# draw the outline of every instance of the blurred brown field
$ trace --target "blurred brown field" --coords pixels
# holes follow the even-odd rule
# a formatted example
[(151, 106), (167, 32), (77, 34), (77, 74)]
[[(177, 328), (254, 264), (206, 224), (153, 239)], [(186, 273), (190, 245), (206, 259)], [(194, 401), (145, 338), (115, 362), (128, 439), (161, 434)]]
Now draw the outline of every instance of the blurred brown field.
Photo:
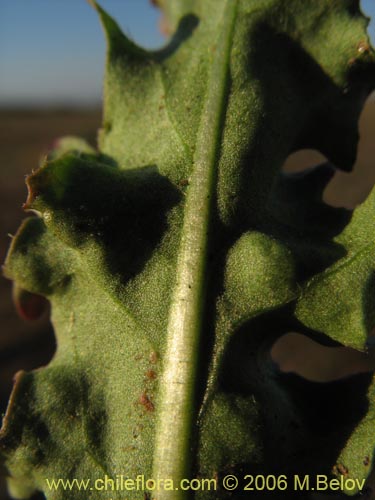
[[(96, 145), (96, 136), (101, 120), (100, 110), (0, 110), (0, 259), (3, 263), (10, 240), (9, 234), (14, 235), (24, 215), (22, 204), (26, 198), (25, 176), (38, 166), (43, 156), (51, 147), (56, 138), (66, 135), (76, 135), (87, 139), (92, 145)], [(47, 317), (34, 323), (28, 323), (17, 317), (11, 296), (11, 283), (1, 276), (0, 286), (0, 411), (4, 413), (11, 389), (13, 376), (20, 369), (29, 370), (47, 363), (54, 351), (53, 335)], [(369, 98), (360, 121), (361, 138), (357, 162), (352, 173), (346, 174), (339, 172), (327, 188), (324, 199), (336, 206), (353, 207), (364, 200), (375, 182), (375, 98)], [(325, 159), (316, 152), (304, 152), (293, 154), (287, 161), (285, 167), (286, 171), (297, 171), (321, 162)], [(0, 484), (0, 500), (8, 499), (3, 485)]]
[[(39, 165), (44, 155), (51, 147), (55, 138), (67, 135), (78, 135), (87, 139), (90, 143), (95, 144), (97, 130), (100, 125), (100, 112), (96, 111), (0, 111), (0, 259), (3, 263), (10, 243), (10, 235), (14, 235), (21, 221), (26, 216), (21, 207), (26, 198), (25, 176)], [(15, 312), (11, 297), (11, 283), (2, 277), (0, 289), (0, 315), (1, 320), (0, 351), (1, 380), (0, 399), (1, 411), (8, 398), (11, 378), (16, 370), (38, 364), (43, 358), (46, 322), (27, 323), (19, 319)]]
[[(25, 214), (22, 209), (22, 205), (26, 198), (25, 176), (38, 167), (44, 155), (51, 147), (56, 138), (66, 135), (76, 135), (86, 139), (94, 146), (96, 142), (96, 136), (101, 120), (101, 112), (96, 110), (0, 110), (0, 260), (3, 264), (10, 241), (9, 234), (14, 235)], [(47, 363), (54, 351), (53, 333), (50, 328), (47, 317), (36, 322), (26, 322), (17, 317), (11, 295), (11, 283), (1, 276), (0, 284), (0, 412), (4, 413), (11, 389), (13, 376), (19, 369), (29, 370)], [(0, 485), (0, 500), (8, 499), (3, 482)]]

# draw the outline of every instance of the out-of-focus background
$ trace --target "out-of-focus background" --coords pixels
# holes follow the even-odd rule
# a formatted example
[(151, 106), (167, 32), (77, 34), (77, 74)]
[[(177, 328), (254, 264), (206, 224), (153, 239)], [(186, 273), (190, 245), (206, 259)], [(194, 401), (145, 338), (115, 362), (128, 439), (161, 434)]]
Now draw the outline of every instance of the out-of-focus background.
[[(26, 197), (25, 175), (37, 167), (43, 155), (51, 146), (56, 138), (66, 135), (77, 135), (85, 138), (95, 146), (96, 133), (101, 121), (101, 107), (102, 85), (105, 54), (105, 40), (96, 14), (86, 0), (0, 0), (0, 261), (3, 262), (10, 242), (9, 234), (14, 234), (25, 215), (21, 207)], [(0, 276), (0, 412), (4, 413), (11, 388), (13, 374), (20, 369), (28, 370), (46, 364), (54, 352), (54, 339), (47, 317), (34, 323), (28, 323), (17, 317), (11, 298), (11, 284)], [(359, 157), (353, 173), (337, 175), (327, 191), (326, 198), (335, 205), (352, 206), (362, 201), (375, 181), (375, 99), (369, 98), (361, 119), (361, 141)], [(146, 48), (157, 48), (166, 43), (159, 30), (160, 14), (150, 0), (101, 0), (101, 5), (116, 18), (126, 34)], [(319, 162), (321, 158), (314, 153), (303, 152), (289, 159), (287, 167), (291, 171)], [(375, 0), (362, 0), (362, 10), (375, 19)], [(0, 478), (0, 500), (8, 498)], [(375, 25), (370, 23), (369, 33), (375, 40)]]

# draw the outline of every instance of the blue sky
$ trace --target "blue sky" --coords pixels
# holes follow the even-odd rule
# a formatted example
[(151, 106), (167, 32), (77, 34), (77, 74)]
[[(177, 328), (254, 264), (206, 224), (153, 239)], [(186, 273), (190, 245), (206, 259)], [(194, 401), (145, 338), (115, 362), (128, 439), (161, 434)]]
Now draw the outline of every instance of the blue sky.
[[(19, 105), (25, 104), (72, 103), (89, 104), (101, 99), (105, 51), (105, 39), (96, 13), (86, 0), (0, 0), (0, 105), (15, 103)], [(164, 40), (158, 30), (159, 11), (150, 5), (149, 0), (101, 0), (101, 4), (121, 25), (125, 32), (144, 46), (155, 47), (162, 45)]]
[[(89, 105), (100, 101), (102, 92), (102, 79), (104, 66), (105, 48), (104, 37), (96, 14), (85, 0), (0, 0), (0, 106), (16, 104), (21, 105), (78, 104)], [(159, 11), (151, 6), (149, 0), (101, 0), (101, 5), (116, 18), (125, 32), (139, 43), (147, 47), (157, 47), (163, 45), (163, 39), (158, 30)], [(362, 0), (362, 8), (369, 15), (375, 16), (375, 0)], [(369, 29), (371, 37), (375, 40), (374, 22)]]

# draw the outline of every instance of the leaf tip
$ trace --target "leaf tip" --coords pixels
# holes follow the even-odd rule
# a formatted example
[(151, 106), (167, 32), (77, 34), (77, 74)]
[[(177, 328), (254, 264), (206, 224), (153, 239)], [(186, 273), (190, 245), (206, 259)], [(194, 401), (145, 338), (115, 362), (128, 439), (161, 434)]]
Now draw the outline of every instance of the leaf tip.
[(96, 0), (88, 0), (92, 7), (97, 11), (107, 39), (109, 53), (112, 54), (115, 52), (125, 53), (129, 51), (140, 50), (123, 32), (119, 25), (99, 4)]

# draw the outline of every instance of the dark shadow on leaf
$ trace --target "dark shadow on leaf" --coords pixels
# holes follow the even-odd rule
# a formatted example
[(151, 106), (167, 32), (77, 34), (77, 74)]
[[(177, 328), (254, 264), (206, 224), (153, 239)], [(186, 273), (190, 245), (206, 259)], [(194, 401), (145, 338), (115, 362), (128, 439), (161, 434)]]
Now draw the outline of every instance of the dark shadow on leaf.
[(261, 89), (259, 97), (262, 103), (263, 111), (252, 146), (243, 157), (238, 210), (238, 219), (251, 225), (254, 220), (254, 207), (258, 208), (258, 225), (264, 219), (268, 208), (272, 185), (288, 155), (300, 149), (316, 149), (341, 170), (350, 170), (355, 162), (358, 139), (358, 120), (367, 96), (375, 79), (375, 69), (370, 63), (366, 69), (366, 83), (359, 83), (357, 75), (365, 70), (358, 67), (347, 73), (349, 85), (345, 92), (334, 83), (324, 70), (300, 44), (285, 33), (265, 22), (260, 22), (256, 29), (251, 33), (248, 45), (249, 75), (258, 80)]
[(9, 395), (12, 387), (11, 377), (15, 371), (21, 369), (30, 370), (47, 364), (51, 359), (54, 354), (56, 348), (55, 343), (55, 339), (51, 325), (43, 323), (40, 327), (40, 335), (36, 340), (33, 335), (29, 338), (25, 338), (18, 342), (1, 351), (0, 358), (0, 363), (5, 373), (9, 374), (9, 381), (2, 383), (0, 391), (0, 412), (5, 413), (6, 406), (9, 399)]
[[(330, 474), (338, 456), (353, 431), (366, 414), (368, 409), (367, 390), (372, 379), (372, 373), (358, 374), (336, 382), (322, 383), (312, 382), (293, 374), (281, 374), (269, 355), (271, 346), (286, 332), (298, 329), (311, 338), (321, 341), (322, 335), (303, 329), (299, 323), (290, 319), (291, 308), (287, 307), (283, 310), (254, 319), (237, 331), (229, 342), (222, 365), (219, 380), (220, 388), (223, 392), (237, 394), (256, 399), (261, 405), (263, 427), (261, 431), (266, 453), (265, 470), (268, 474), (272, 471), (276, 473)], [(325, 337), (325, 344), (334, 345), (332, 340)]]
[(335, 174), (335, 168), (331, 164), (326, 163), (310, 170), (292, 174), (281, 174), (276, 181), (270, 201), (272, 211), (280, 222), (306, 234), (311, 234), (322, 239), (330, 239), (342, 232), (351, 219), (352, 211), (340, 208), (334, 208), (324, 203), (322, 199), (324, 189)]
[(162, 239), (167, 229), (167, 212), (180, 201), (181, 195), (177, 188), (153, 166), (123, 171), (98, 163), (89, 156), (65, 157), (52, 164), (30, 181), (33, 189), (42, 193), (43, 202), (54, 214), (52, 226), (53, 231), (69, 245), (81, 249), (87, 255), (86, 245), (94, 241), (103, 253), (104, 261), (111, 274), (124, 282), (141, 272), (145, 264)]
[[(367, 281), (363, 294), (363, 308), (366, 327), (369, 335), (373, 333), (375, 326), (375, 271), (373, 271)], [(371, 339), (369, 339), (369, 343), (371, 344)]]
[[(12, 396), (15, 400), (15, 404), (2, 435), (0, 446), (5, 455), (19, 448), (27, 450), (23, 459), (23, 465), (29, 467), (40, 466), (50, 470), (52, 458), (56, 452), (65, 457), (67, 461), (72, 460), (73, 454), (79, 450), (84, 458), (95, 456), (99, 470), (105, 468), (108, 474), (112, 474), (107, 463), (103, 464), (103, 456), (104, 439), (108, 418), (102, 390), (97, 385), (90, 383), (84, 371), (70, 366), (51, 366), (43, 372), (36, 372), (26, 373), (18, 377)], [(70, 434), (75, 433), (80, 436), (80, 441), (75, 443), (68, 439), (61, 441), (55, 440), (62, 425), (66, 426)], [(55, 404), (47, 403), (48, 399), (39, 392), (41, 382)], [(25, 433), (30, 437), (26, 446), (23, 441)], [(44, 498), (43, 493), (36, 493), (35, 499)], [(43, 373), (43, 381), (37, 378)], [(46, 486), (46, 495), (50, 492)]]
[(292, 250), (296, 258), (296, 265), (297, 279), (304, 282), (311, 276), (324, 270), (346, 255), (346, 250), (340, 245), (333, 242), (333, 238), (342, 232), (351, 220), (352, 212), (343, 208), (334, 208), (324, 203), (322, 199), (324, 190), (335, 173), (334, 167), (328, 162), (313, 169), (294, 174), (279, 173), (269, 200), (269, 209), (274, 219), (270, 224), (269, 232), (287, 244)]

